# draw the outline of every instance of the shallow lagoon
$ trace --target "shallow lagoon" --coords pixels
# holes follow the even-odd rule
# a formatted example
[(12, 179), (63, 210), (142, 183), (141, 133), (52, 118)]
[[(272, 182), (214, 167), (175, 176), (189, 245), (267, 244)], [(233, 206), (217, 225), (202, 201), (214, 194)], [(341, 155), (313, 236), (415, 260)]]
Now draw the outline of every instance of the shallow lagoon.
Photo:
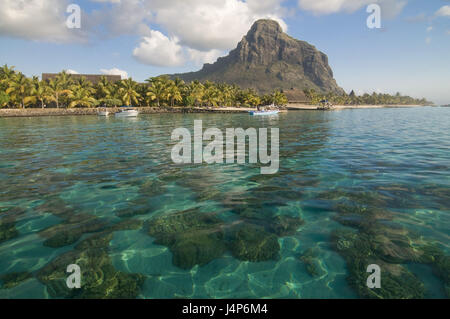
[[(348, 264), (358, 242), (371, 243), (362, 260), (379, 261), (389, 274), (413, 274), (412, 286), (419, 286), (423, 297), (445, 298), (447, 267), (425, 260), (424, 246), (432, 245), (448, 256), (450, 225), (450, 108), (421, 108), (345, 110), (337, 112), (299, 111), (266, 118), (251, 117), (245, 114), (176, 114), (144, 115), (136, 119), (89, 117), (0, 118), (0, 264), (1, 298), (123, 297), (154, 298), (347, 298), (368, 297), (348, 278), (355, 275), (354, 264)], [(194, 120), (203, 120), (203, 128), (276, 127), (280, 128), (280, 172), (274, 175), (260, 175), (260, 165), (174, 165), (170, 159), (172, 130), (179, 127), (192, 128)], [(58, 286), (65, 276), (63, 266), (73, 260), (80, 262), (87, 287), (79, 294), (73, 294)], [(254, 245), (254, 236), (266, 243), (257, 254), (242, 251)], [(5, 280), (4, 274), (28, 273), (20, 279)], [(254, 228), (261, 236), (240, 231)], [(300, 223), (284, 222), (287, 217)]]

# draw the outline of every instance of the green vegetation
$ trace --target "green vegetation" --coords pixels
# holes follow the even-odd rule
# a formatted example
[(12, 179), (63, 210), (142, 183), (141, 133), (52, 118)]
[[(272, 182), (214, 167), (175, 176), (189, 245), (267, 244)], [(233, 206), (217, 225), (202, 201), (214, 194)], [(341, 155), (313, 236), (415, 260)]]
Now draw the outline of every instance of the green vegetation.
[[(347, 279), (351, 287), (354, 288), (359, 295), (364, 298), (387, 299), (422, 299), (425, 295), (425, 291), (424, 284), (402, 264), (385, 262), (377, 252), (377, 244), (373, 242), (373, 235), (361, 232), (355, 232), (348, 230), (338, 230), (333, 233), (332, 237), (332, 241), (336, 250), (343, 256), (346, 261), (349, 272)], [(368, 275), (367, 271), (367, 266), (373, 264), (378, 264), (383, 270), (383, 275), (381, 278), (381, 289), (372, 289), (368, 288), (366, 283)], [(383, 245), (393, 245), (393, 243), (387, 240)]]
[(316, 248), (309, 248), (299, 257), (300, 261), (304, 264), (308, 273), (313, 277), (317, 277), (322, 275), (323, 273), (322, 269), (319, 264), (319, 262), (318, 253)]
[[(70, 108), (81, 107), (116, 107), (122, 105), (130, 106), (179, 107), (255, 107), (261, 105), (273, 105), (282, 106), (287, 105), (288, 100), (285, 94), (279, 90), (275, 90), (271, 94), (259, 95), (255, 89), (242, 89), (236, 85), (206, 81), (202, 83), (198, 81), (187, 83), (177, 77), (174, 81), (167, 76), (152, 77), (146, 80), (146, 83), (139, 83), (130, 78), (113, 83), (108, 81), (105, 76), (95, 85), (84, 78), (75, 79), (63, 70), (57, 77), (49, 81), (40, 81), (37, 77), (29, 78), (5, 64), (0, 70), (0, 107), (18, 108), (33, 107), (66, 107)], [(331, 103), (337, 105), (432, 105), (433, 103), (424, 99), (417, 99), (407, 96), (402, 96), (399, 92), (395, 95), (373, 93), (372, 95), (366, 94), (358, 97), (353, 91), (349, 94), (330, 93), (323, 94), (312, 89), (305, 89), (304, 93), (311, 104), (317, 105), (323, 100), (327, 100)]]
[[(137, 297), (145, 280), (145, 276), (140, 274), (126, 273), (117, 270), (114, 267), (108, 252), (109, 243), (112, 238), (112, 233), (102, 233), (88, 238), (75, 247), (75, 249), (57, 257), (37, 272), (37, 276), (38, 280), (47, 286), (47, 290), (52, 298), (105, 299), (129, 299)], [(67, 288), (66, 281), (67, 275), (66, 271), (67, 265), (74, 263), (80, 266), (83, 283), (81, 289), (72, 289)]]
[(240, 260), (255, 262), (266, 261), (276, 259), (280, 250), (280, 247), (277, 236), (276, 236), (265, 231), (263, 227), (250, 224), (247, 224), (236, 232), (231, 244), (231, 251), (234, 257)]
[(11, 239), (17, 237), (19, 233), (18, 232), (15, 226), (15, 223), (13, 222), (7, 222), (0, 220), (0, 243)]
[[(341, 190), (327, 193), (319, 196), (323, 199), (337, 200), (333, 209), (336, 213), (334, 219), (344, 226), (353, 228), (339, 229), (333, 232), (331, 239), (332, 246), (346, 261), (349, 273), (347, 280), (351, 287), (363, 298), (392, 299), (407, 299), (426, 298), (428, 293), (423, 282), (407, 266), (412, 263), (429, 265), (437, 277), (443, 281), (442, 291), (450, 297), (450, 258), (439, 246), (407, 228), (395, 221), (395, 213), (378, 207), (389, 207), (387, 200), (378, 193), (345, 191)], [(368, 275), (367, 266), (373, 264), (379, 265), (382, 270), (381, 289), (369, 289), (366, 283)], [(310, 261), (307, 255), (306, 260), (301, 259), (306, 263)]]
[(13, 288), (26, 281), (32, 278), (32, 274), (28, 272), (18, 272), (14, 273), (7, 274), (0, 276), (0, 280), (2, 283), (1, 288), (4, 289), (9, 289)]
[(433, 105), (434, 103), (423, 98), (421, 99), (416, 99), (409, 96), (403, 96), (399, 93), (392, 95), (380, 93), (365, 94), (361, 96), (357, 96), (353, 90), (352, 90), (350, 94), (338, 94), (334, 93), (322, 94), (313, 89), (305, 89), (304, 92), (307, 98), (315, 105), (320, 104), (322, 100), (328, 100), (331, 104), (338, 105)]
[(149, 221), (147, 226), (148, 234), (156, 239), (154, 243), (167, 246), (173, 254), (173, 264), (184, 269), (189, 269), (197, 265), (204, 265), (215, 259), (220, 257), (224, 252), (226, 248), (223, 238), (223, 233), (220, 227), (222, 221), (214, 215), (198, 213), (194, 211), (186, 211), (166, 216), (162, 216)]
[[(64, 220), (63, 223), (48, 228), (38, 234), (47, 239), (43, 245), (55, 248), (75, 244), (73, 249), (58, 256), (33, 274), (39, 281), (45, 285), (50, 296), (54, 298), (115, 299), (121, 298), (126, 299), (136, 298), (139, 294), (146, 278), (144, 275), (124, 272), (117, 270), (113, 265), (109, 251), (114, 232), (124, 230), (139, 230), (143, 225), (142, 221), (128, 219), (112, 224), (108, 223), (94, 216), (82, 213), (78, 213), (59, 198), (48, 199), (36, 209), (41, 212), (50, 213)], [(82, 285), (81, 289), (69, 289), (66, 284), (67, 274), (67, 266), (74, 263), (80, 266), (81, 271)], [(25, 275), (9, 274), (5, 283), (10, 285), (22, 278), (29, 278)]]
[(305, 223), (300, 217), (278, 216), (272, 219), (270, 223), (266, 225), (256, 220), (246, 219), (231, 226), (226, 227), (221, 219), (214, 214), (200, 213), (194, 210), (188, 210), (176, 213), (157, 217), (147, 221), (147, 234), (155, 238), (155, 244), (167, 246), (173, 255), (173, 265), (185, 269), (190, 269), (196, 265), (204, 265), (222, 256), (228, 249), (235, 258), (245, 261), (258, 262), (277, 259), (280, 250), (279, 237), (294, 235), (300, 226)]
[(131, 78), (119, 81), (115, 83), (110, 82), (104, 77), (95, 85), (83, 77), (76, 79), (70, 74), (63, 71), (55, 78), (48, 81), (41, 81), (36, 77), (28, 78), (21, 73), (16, 71), (11, 67), (4, 65), (0, 70), (0, 107), (18, 108), (33, 107), (63, 107), (67, 108), (84, 107), (116, 107), (122, 105), (137, 106), (172, 107), (178, 106), (189, 107), (201, 106), (208, 107), (234, 106), (251, 107), (273, 104), (280, 106), (286, 105), (288, 101), (284, 93), (277, 90), (270, 94), (261, 96), (253, 89), (242, 90), (237, 85), (219, 84), (208, 81), (201, 83), (197, 81), (188, 84), (179, 79), (172, 80), (166, 76), (155, 77), (147, 79), (145, 83), (138, 83)]

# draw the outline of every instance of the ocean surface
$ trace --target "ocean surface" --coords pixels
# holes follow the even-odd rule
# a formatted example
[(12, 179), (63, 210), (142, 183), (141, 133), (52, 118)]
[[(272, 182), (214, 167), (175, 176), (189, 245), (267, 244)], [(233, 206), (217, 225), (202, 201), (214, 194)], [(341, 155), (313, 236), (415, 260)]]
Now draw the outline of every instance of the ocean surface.
[[(0, 292), (0, 298), (317, 298), (403, 297), (447, 298), (450, 288), (448, 280), (450, 241), (450, 108), (426, 107), (414, 108), (346, 110), (329, 112), (313, 111), (295, 111), (273, 117), (252, 117), (246, 114), (165, 114), (143, 115), (136, 119), (120, 119), (91, 116), (67, 117), (0, 118)], [(276, 175), (260, 175), (260, 164), (175, 165), (171, 159), (171, 132), (178, 127), (193, 129), (194, 120), (203, 120), (203, 128), (280, 128), (280, 169)], [(364, 287), (368, 263), (380, 265), (382, 288), (372, 291)], [(65, 286), (68, 264), (78, 264), (81, 270), (81, 289), (69, 289)]]

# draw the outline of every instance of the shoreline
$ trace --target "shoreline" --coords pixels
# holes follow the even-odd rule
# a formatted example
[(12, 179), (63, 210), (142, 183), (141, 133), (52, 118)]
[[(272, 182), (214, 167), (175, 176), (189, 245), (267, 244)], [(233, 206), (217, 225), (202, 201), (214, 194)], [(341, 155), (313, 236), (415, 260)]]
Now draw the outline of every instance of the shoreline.
[[(100, 110), (105, 110), (105, 108), (50, 108), (40, 109), (42, 108), (28, 108), (26, 109), (0, 109), (0, 118), (5, 117), (29, 117), (52, 116), (72, 116), (93, 115), (97, 115)], [(254, 108), (242, 108), (234, 107), (212, 108), (199, 107), (191, 108), (171, 107), (167, 108), (147, 107), (137, 107), (137, 108), (141, 114), (153, 114), (176, 113), (220, 113), (224, 114), (245, 113), (256, 110)], [(422, 105), (335, 105), (329, 110), (358, 109), (381, 108), (400, 108), (423, 107)], [(288, 111), (315, 110), (320, 110), (318, 106), (302, 104), (291, 104), (280, 111), (283, 113)], [(106, 108), (112, 115), (124, 108)]]
[[(0, 109), (0, 117), (28, 117), (51, 116), (72, 116), (93, 115), (97, 115), (100, 110), (104, 112), (105, 108), (43, 108), (30, 108), (26, 109)], [(147, 107), (138, 107), (134, 109), (138, 110), (140, 114), (153, 114), (176, 113), (245, 113), (252, 109), (242, 108), (219, 108), (215, 109), (203, 108), (191, 108), (171, 107), (167, 108)], [(125, 108), (116, 108), (106, 108), (106, 109), (113, 117), (115, 113)]]
[[(425, 107), (425, 105), (334, 105), (328, 110), (331, 111), (335, 110), (354, 109), (367, 109), (388, 108), (406, 108)], [(301, 104), (292, 104), (287, 106), (287, 110), (293, 111), (298, 110), (321, 110), (319, 106), (315, 105)]]

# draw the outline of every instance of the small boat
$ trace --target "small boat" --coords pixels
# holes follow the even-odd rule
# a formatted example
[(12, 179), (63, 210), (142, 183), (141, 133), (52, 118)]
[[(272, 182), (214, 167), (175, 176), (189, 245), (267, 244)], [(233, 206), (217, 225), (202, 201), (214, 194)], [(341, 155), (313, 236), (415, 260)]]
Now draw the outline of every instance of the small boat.
[(111, 113), (108, 111), (99, 111), (98, 114), (100, 116), (107, 116)]
[(280, 112), (277, 110), (271, 110), (267, 111), (250, 111), (249, 114), (253, 116), (266, 115), (276, 115)]
[(137, 117), (139, 113), (137, 110), (131, 109), (126, 109), (128, 110), (123, 110), (115, 114), (116, 117)]

